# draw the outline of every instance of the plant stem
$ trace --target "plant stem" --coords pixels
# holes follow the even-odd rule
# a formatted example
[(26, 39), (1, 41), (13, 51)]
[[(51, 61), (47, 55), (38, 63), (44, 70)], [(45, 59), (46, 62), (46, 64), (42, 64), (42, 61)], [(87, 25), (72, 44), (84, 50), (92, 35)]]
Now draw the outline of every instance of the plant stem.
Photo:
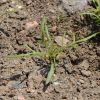
[(87, 37), (76, 41), (71, 43), (66, 46), (68, 49), (68, 47), (72, 47), (74, 45), (78, 43), (84, 42), (94, 37), (99, 34), (100, 34), (100, 32), (98, 32), (96, 33), (91, 35)]

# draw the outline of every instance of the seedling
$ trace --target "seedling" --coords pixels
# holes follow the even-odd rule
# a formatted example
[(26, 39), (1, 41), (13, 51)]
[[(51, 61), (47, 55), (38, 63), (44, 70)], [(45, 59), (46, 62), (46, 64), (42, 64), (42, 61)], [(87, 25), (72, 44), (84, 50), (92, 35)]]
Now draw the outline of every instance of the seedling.
[(100, 0), (92, 0), (92, 2), (94, 6), (94, 8), (88, 12), (82, 14), (85, 15), (89, 15), (94, 18), (94, 19), (96, 22), (97, 26), (100, 26)]
[(46, 83), (46, 85), (51, 82), (52, 78), (54, 74), (55, 65), (56, 63), (56, 59), (57, 55), (61, 53), (62, 52), (62, 48), (60, 47), (55, 43), (54, 42), (51, 37), (48, 31), (47, 22), (45, 17), (43, 17), (40, 23), (40, 31), (41, 41), (41, 45), (45, 46), (44, 47), (43, 50), (39, 52), (32, 50), (29, 46), (25, 45), (24, 45), (28, 50), (29, 48), (30, 52), (26, 54), (19, 54), (8, 56), (11, 58), (18, 58), (27, 57), (38, 56), (42, 58), (43, 60), (43, 58), (46, 59), (50, 60), (50, 70), (47, 76)]
[[(55, 65), (57, 62), (57, 56), (62, 53), (65, 49), (72, 47), (73, 47), (77, 44), (83, 42), (84, 42), (94, 37), (98, 34), (100, 34), (100, 33), (98, 33), (92, 34), (92, 35), (82, 39), (76, 40), (76, 38), (75, 34), (71, 35), (71, 38), (74, 40), (65, 46), (64, 47), (62, 43), (62, 46), (58, 46), (54, 41), (48, 30), (47, 23), (47, 21), (45, 17), (43, 17), (40, 23), (40, 31), (41, 41), (41, 45), (42, 45), (45, 47), (41, 49), (43, 50), (37, 52), (37, 51), (32, 50), (29, 46), (25, 45), (30, 51), (29, 53), (23, 54), (17, 54), (12, 56), (12, 55), (8, 57), (14, 58), (12, 57), (16, 58), (25, 57), (29, 57), (38, 56), (42, 58), (40, 59), (48, 59), (50, 62), (50, 70), (49, 70), (45, 84), (47, 85), (48, 84), (52, 81), (52, 78), (54, 74), (55, 70)], [(62, 42), (63, 40), (63, 35), (62, 37)]]

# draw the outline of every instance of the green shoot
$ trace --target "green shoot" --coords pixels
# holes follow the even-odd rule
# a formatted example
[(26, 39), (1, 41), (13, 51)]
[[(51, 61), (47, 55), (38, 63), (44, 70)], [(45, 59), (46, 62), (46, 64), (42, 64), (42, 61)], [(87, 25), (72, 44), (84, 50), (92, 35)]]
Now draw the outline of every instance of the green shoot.
[(51, 81), (53, 77), (55, 69), (55, 61), (53, 62), (51, 62), (50, 70), (47, 77), (46, 82), (46, 84), (49, 84)]
[(8, 56), (8, 58), (20, 58), (27, 57), (31, 57), (35, 56), (44, 57), (46, 54), (46, 52), (40, 52), (32, 51), (34, 52), (23, 54), (17, 54)]
[(47, 22), (45, 17), (43, 17), (40, 23), (40, 27), (41, 35), (42, 42), (43, 42), (49, 41), (50, 43), (51, 39), (50, 35), (48, 31)]
[(96, 8), (92, 11), (96, 14), (100, 14), (100, 0), (92, 0), (95, 7)]
[(63, 48), (67, 48), (72, 47), (77, 44), (80, 43), (85, 42), (91, 39), (92, 38), (96, 37), (96, 35), (100, 34), (100, 32), (96, 32), (98, 33), (95, 33), (85, 38), (77, 40), (77, 41), (70, 43), (65, 47)]
[(93, 4), (94, 4), (95, 8), (94, 8), (88, 12), (84, 13), (81, 14), (83, 15), (89, 15), (95, 19), (97, 26), (100, 26), (100, 0), (92, 0)]
[(54, 74), (56, 61), (57, 61), (57, 56), (61, 53), (67, 48), (73, 47), (77, 44), (83, 42), (84, 42), (94, 37), (99, 34), (100, 34), (100, 32), (98, 33), (93, 34), (87, 37), (82, 39), (76, 40), (76, 38), (75, 34), (71, 35), (71, 37), (73, 40), (72, 42), (65, 46), (63, 46), (63, 36), (62, 39), (62, 45), (61, 47), (56, 44), (51, 37), (49, 32), (48, 31), (47, 22), (45, 17), (43, 17), (41, 23), (40, 22), (40, 27), (41, 35), (40, 33), (42, 42), (41, 44), (45, 46), (45, 48), (42, 48), (44, 49), (38, 52), (33, 50), (29, 47), (26, 45), (24, 45), (26, 48), (30, 50), (30, 52), (25, 54), (18, 54), (11, 56), (8, 57), (11, 58), (19, 58), (26, 57), (30, 57), (37, 56), (42, 58), (40, 59), (47, 58), (50, 62), (50, 72), (49, 70), (47, 77), (45, 85), (46, 83), (46, 85), (50, 83), (52, 80), (52, 78)]

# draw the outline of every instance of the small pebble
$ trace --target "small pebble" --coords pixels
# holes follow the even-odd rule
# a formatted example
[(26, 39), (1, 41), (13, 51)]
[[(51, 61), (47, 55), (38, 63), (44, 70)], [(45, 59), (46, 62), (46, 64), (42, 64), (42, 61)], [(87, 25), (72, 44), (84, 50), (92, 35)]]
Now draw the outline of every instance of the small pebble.
[(32, 22), (27, 22), (25, 26), (25, 29), (29, 30), (33, 28), (36, 28), (38, 25), (37, 21), (30, 21)]
[(53, 26), (51, 29), (51, 32), (56, 32), (57, 30), (57, 26)]
[(77, 97), (73, 97), (73, 100), (78, 100)]
[(73, 69), (71, 64), (65, 64), (65, 67), (68, 73), (69, 74), (73, 74), (71, 73), (75, 70)]
[(84, 80), (81, 79), (78, 81), (82, 84), (84, 84)]
[(1, 2), (2, 4), (7, 2), (7, 0), (1, 0), (0, 4)]
[(88, 70), (89, 66), (89, 62), (87, 60), (83, 60), (83, 62), (79, 65), (82, 69), (87, 70)]
[(91, 81), (91, 88), (93, 88), (97, 86), (97, 83), (95, 81)]
[(24, 96), (22, 95), (18, 95), (17, 98), (17, 100), (25, 100)]
[(69, 42), (68, 38), (66, 38), (62, 36), (55, 36), (55, 38), (54, 39), (57, 44), (57, 45), (62, 46), (66, 46)]
[(55, 82), (53, 83), (55, 86), (60, 85), (60, 82)]
[(82, 11), (83, 9), (87, 8), (88, 4), (88, 1), (90, 0), (59, 0), (63, 3), (61, 3), (63, 7), (67, 12), (74, 13), (78, 11)]
[(83, 76), (89, 77), (91, 74), (91, 72), (90, 71), (82, 70), (81, 73)]

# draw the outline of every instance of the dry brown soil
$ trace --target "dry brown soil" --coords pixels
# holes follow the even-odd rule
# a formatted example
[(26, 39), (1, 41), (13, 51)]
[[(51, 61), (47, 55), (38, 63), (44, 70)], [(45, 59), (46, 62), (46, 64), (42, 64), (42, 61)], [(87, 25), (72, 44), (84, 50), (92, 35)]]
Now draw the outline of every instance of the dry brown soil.
[[(42, 16), (46, 16), (48, 20), (48, 24), (50, 35), (51, 33), (53, 37), (64, 34), (65, 31), (72, 33), (76, 33), (77, 34), (77, 38), (86, 36), (88, 32), (89, 33), (92, 32), (91, 25), (91, 24), (86, 22), (85, 19), (80, 17), (79, 13), (68, 15), (59, 5), (59, 4), (58, 0), (0, 0), (0, 14), (4, 13), (7, 9), (11, 8), (20, 7), (22, 6), (22, 9), (18, 9), (18, 12), (4, 14), (3, 16), (0, 16), (0, 100), (100, 100), (100, 38), (99, 36), (87, 42), (79, 44), (73, 49), (66, 49), (60, 60), (59, 64), (57, 65), (54, 77), (52, 84), (51, 84), (47, 87), (44, 86), (45, 74), (48, 70), (48, 66), (45, 61), (35, 57), (12, 59), (5, 58), (6, 56), (15, 54), (16, 53), (25, 53), (29, 51), (23, 47), (23, 44), (28, 44), (31, 48), (35, 50), (38, 48), (38, 44), (36, 44), (36, 39), (38, 39), (39, 31), (40, 33), (39, 27), (30, 29), (28, 30), (26, 26), (26, 23), (34, 21), (40, 22)], [(58, 23), (56, 21), (57, 16), (63, 16), (62, 20)], [(51, 28), (55, 26), (57, 26), (57, 30), (54, 32), (51, 31)]]

